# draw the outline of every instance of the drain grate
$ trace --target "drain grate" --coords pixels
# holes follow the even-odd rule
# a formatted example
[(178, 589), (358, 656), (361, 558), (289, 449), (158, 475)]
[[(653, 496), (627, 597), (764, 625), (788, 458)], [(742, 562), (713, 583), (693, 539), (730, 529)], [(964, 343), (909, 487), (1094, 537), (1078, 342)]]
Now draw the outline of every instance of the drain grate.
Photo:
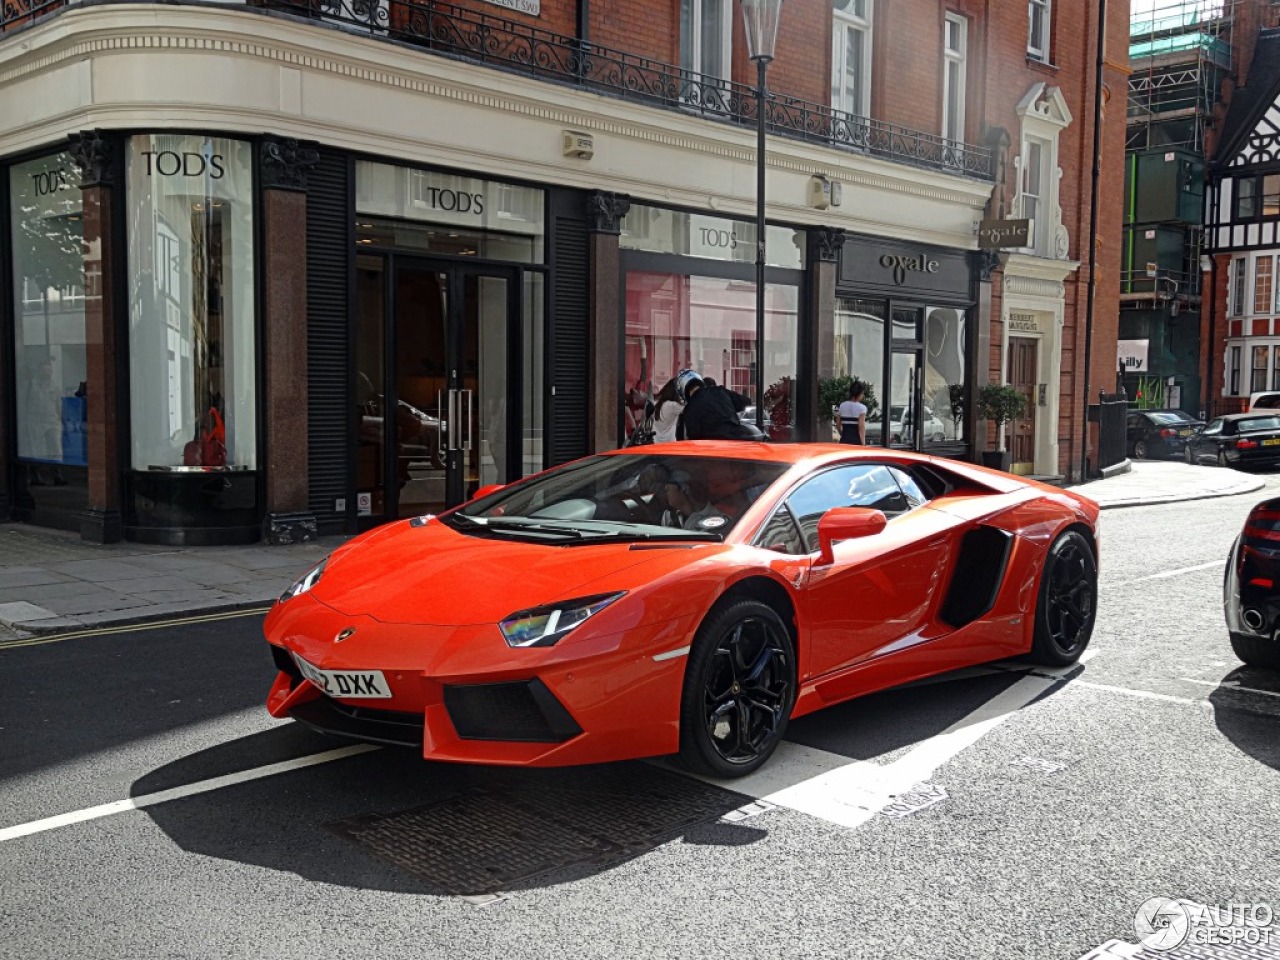
[(422, 879), (440, 894), (475, 895), (521, 888), (554, 872), (605, 869), (674, 838), (689, 828), (716, 819), (744, 804), (743, 796), (644, 764), (629, 764), (624, 766), (528, 773), (498, 778), (499, 782), (473, 788), (425, 806), (395, 813), (361, 815), (330, 824), (329, 828), (381, 858)]

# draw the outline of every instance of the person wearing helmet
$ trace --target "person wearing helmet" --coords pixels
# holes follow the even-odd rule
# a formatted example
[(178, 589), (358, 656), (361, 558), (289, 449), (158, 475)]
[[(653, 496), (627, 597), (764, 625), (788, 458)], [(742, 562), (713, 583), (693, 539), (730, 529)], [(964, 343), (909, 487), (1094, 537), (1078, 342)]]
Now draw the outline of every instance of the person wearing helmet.
[(676, 396), (685, 405), (677, 424), (676, 437), (680, 440), (718, 439), (727, 440), (754, 440), (759, 438), (756, 430), (741, 422), (738, 415), (747, 406), (747, 398), (719, 385), (708, 385), (695, 370), (683, 370), (676, 378)]

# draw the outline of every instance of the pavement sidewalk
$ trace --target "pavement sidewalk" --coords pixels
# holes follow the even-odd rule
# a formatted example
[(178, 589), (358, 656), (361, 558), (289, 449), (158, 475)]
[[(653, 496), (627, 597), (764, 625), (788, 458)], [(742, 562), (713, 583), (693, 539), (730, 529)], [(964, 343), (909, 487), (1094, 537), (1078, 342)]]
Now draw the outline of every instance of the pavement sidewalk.
[[(0, 524), (0, 642), (167, 618), (265, 607), (299, 576), (347, 539), (341, 535), (289, 546), (171, 547), (126, 543), (101, 545), (84, 542), (77, 535), (18, 524)], [(1231, 470), (1159, 461), (1135, 461), (1129, 471), (1073, 488), (1098, 502), (1104, 509), (1255, 493), (1267, 485), (1264, 478)]]

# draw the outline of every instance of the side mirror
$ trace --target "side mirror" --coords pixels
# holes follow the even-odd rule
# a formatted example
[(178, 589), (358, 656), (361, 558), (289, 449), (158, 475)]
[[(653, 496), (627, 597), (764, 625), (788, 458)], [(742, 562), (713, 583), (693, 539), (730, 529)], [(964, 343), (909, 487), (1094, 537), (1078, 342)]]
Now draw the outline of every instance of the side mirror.
[(833, 546), (835, 542), (859, 538), (878, 534), (884, 530), (887, 522), (885, 514), (878, 510), (863, 508), (834, 508), (824, 513), (818, 523), (819, 553), (819, 565), (829, 565), (834, 562)]
[(505, 484), (488, 484), (477, 489), (470, 499), (475, 500), (485, 497), (498, 491), (504, 488)]

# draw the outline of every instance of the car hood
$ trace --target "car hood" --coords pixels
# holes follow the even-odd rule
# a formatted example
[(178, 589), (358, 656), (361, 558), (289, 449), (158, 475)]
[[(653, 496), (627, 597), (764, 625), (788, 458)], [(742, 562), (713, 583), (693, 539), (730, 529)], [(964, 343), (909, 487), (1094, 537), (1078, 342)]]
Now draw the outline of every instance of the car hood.
[[(366, 615), (383, 622), (452, 626), (496, 623), (514, 612), (591, 593), (590, 585), (620, 571), (671, 558), (669, 549), (632, 550), (627, 543), (557, 546), (464, 535), (435, 520), (417, 528), (405, 522), (374, 538), (335, 554), (312, 593), (314, 599), (348, 616)], [(707, 556), (705, 550), (683, 551), (690, 558)], [(687, 541), (673, 543), (673, 548), (687, 548)]]

